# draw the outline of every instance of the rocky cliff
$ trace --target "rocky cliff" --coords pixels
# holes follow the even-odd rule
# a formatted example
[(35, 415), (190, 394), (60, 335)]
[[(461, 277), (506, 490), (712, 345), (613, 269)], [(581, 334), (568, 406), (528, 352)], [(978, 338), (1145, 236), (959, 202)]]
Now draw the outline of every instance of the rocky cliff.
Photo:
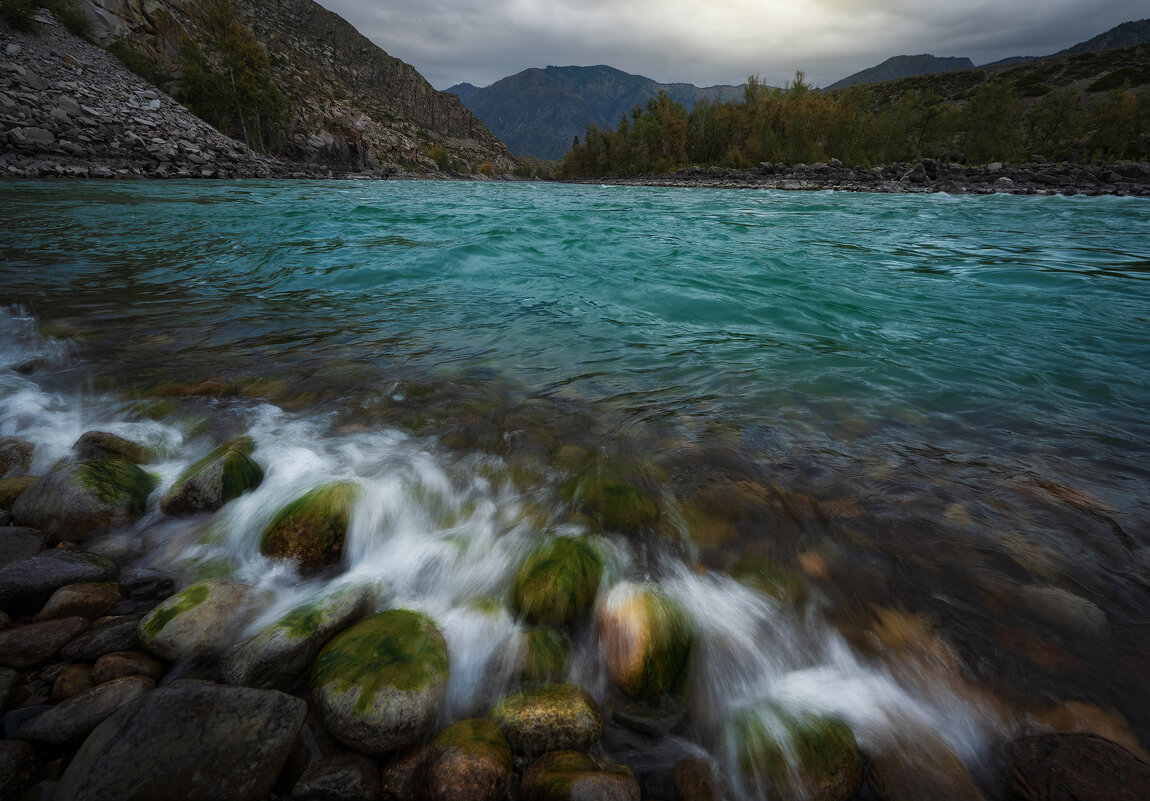
[[(202, 53), (205, 66), (233, 79), (246, 67), (237, 66), (233, 30), (252, 36), (265, 55), (266, 68), (284, 100), (283, 134), (271, 148), (286, 158), (348, 170), (404, 170), (474, 172), (484, 163), (491, 163), (495, 170), (508, 170), (515, 165), (508, 149), (454, 96), (435, 90), (413, 67), (388, 55), (337, 15), (308, 0), (236, 0), (233, 6), (225, 0), (82, 0), (96, 24), (96, 39), (122, 55), (177, 97), (188, 90), (189, 49)], [(253, 129), (252, 113), (242, 120), (247, 134)]]

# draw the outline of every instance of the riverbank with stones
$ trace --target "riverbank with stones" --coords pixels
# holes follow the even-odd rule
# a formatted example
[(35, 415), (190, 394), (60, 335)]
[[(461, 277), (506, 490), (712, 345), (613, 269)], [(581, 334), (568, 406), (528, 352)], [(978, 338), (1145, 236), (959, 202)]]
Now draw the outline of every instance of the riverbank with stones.
[(1120, 162), (1104, 165), (1087, 165), (1068, 163), (1050, 163), (1040, 157), (1032, 157), (1032, 161), (1022, 164), (993, 163), (983, 166), (970, 166), (927, 158), (917, 163), (870, 167), (848, 167), (837, 159), (811, 164), (762, 163), (754, 170), (733, 170), (715, 166), (707, 168), (697, 166), (665, 174), (619, 177), (612, 176), (572, 179), (570, 183), (662, 187), (701, 188), (852, 191), (886, 193), (916, 193), (1050, 195), (1087, 195), (1150, 196), (1150, 164), (1143, 162)]
[[(33, 801), (127, 799), (294, 799), (548, 801), (587, 799), (715, 801), (740, 797), (706, 754), (682, 747), (686, 690), (694, 633), (691, 613), (647, 583), (622, 582), (604, 590), (604, 558), (593, 537), (551, 537), (524, 558), (507, 590), (513, 614), (527, 625), (499, 648), (493, 701), (486, 716), (445, 722), (442, 712), (452, 662), (437, 622), (418, 612), (384, 607), (372, 586), (344, 586), (307, 602), (252, 634), (247, 631), (261, 603), (257, 591), (236, 580), (210, 579), (182, 587), (178, 575), (135, 567), (121, 532), (154, 507), (171, 517), (211, 513), (262, 484), (264, 472), (248, 436), (224, 442), (184, 471), (159, 499), (147, 466), (159, 457), (147, 447), (104, 432), (88, 431), (74, 445), (70, 455), (40, 475), (28, 475), (38, 444), (7, 436), (0, 442), (0, 798)], [(767, 706), (737, 721), (739, 785), (758, 798), (905, 801), (922, 799), (1131, 800), (1150, 796), (1150, 766), (1116, 743), (1090, 733), (1030, 733), (1005, 746), (1001, 786), (982, 787), (947, 750), (914, 748), (910, 756), (868, 752), (842, 720)], [(261, 537), (261, 552), (274, 559), (292, 560), (304, 575), (338, 567), (357, 485), (338, 481), (309, 491), (274, 514)], [(597, 637), (613, 690), (606, 700), (567, 680), (567, 648), (591, 634)], [(619, 485), (609, 494), (615, 498), (638, 490)]]

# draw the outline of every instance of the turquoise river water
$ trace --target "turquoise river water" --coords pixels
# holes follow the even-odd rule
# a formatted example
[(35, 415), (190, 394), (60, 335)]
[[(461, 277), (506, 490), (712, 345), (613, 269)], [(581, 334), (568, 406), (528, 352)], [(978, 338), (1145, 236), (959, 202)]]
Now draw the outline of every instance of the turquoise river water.
[[(446, 632), (453, 664), (445, 720), (486, 711), (498, 646), (522, 624), (478, 598), (501, 600), (519, 559), (543, 533), (598, 533), (614, 553), (607, 581), (654, 580), (689, 609), (699, 632), (687, 691), (687, 723), (635, 762), (682, 750), (708, 753), (744, 795), (728, 740), (730, 717), (762, 699), (835, 713), (849, 721), (865, 751), (900, 750), (914, 725), (946, 745), (992, 796), (1000, 770), (997, 746), (1023, 731), (1082, 725), (1150, 747), (1150, 340), (1150, 202), (1121, 198), (843, 194), (433, 182), (0, 183), (0, 432), (38, 443), (34, 472), (48, 469), (85, 429), (111, 430), (160, 448), (161, 489), (227, 435), (252, 434), (267, 481), (208, 520), (174, 521), (153, 510), (119, 538), (133, 560), (195, 576), (227, 573), (266, 591), (266, 619), (334, 582), (371, 581), (384, 588), (381, 604), (427, 610)], [(303, 578), (258, 554), (258, 530), (281, 503), (335, 476), (362, 484), (343, 573)], [(658, 522), (638, 532), (601, 532), (562, 489), (567, 478), (591, 470), (622, 479), (657, 499)], [(614, 705), (592, 630), (576, 636), (569, 675)]]

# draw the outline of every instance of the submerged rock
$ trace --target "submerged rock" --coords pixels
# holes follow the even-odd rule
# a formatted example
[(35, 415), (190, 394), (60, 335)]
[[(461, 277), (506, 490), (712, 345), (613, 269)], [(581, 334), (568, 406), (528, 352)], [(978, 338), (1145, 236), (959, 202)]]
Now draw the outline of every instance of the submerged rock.
[(628, 483), (598, 476), (593, 476), (582, 479), (572, 479), (562, 485), (562, 492), (576, 504), (579, 510), (593, 518), (607, 531), (629, 532), (651, 527), (659, 520), (659, 509), (654, 499), (648, 494)]
[(1150, 766), (1113, 742), (1088, 734), (1046, 734), (1022, 738), (1012, 743), (1009, 749), (1012, 769), (1011, 788), (1013, 798), (1019, 801), (1139, 801), (1150, 797)]
[(610, 677), (624, 694), (635, 699), (654, 701), (664, 694), (676, 692), (686, 676), (694, 635), (693, 625), (684, 610), (655, 586), (623, 582), (613, 588), (599, 608), (597, 615), (598, 628)]
[(264, 475), (263, 469), (249, 457), (256, 444), (250, 437), (239, 437), (221, 445), (182, 473), (160, 503), (161, 511), (169, 515), (187, 515), (217, 510), (231, 500), (259, 486), (262, 482)]
[(215, 655), (220, 653), (230, 646), (252, 612), (252, 595), (249, 588), (236, 582), (209, 580), (190, 586), (165, 601), (145, 616), (139, 623), (138, 632), (139, 641), (143, 649), (163, 659), (171, 661)]
[(406, 610), (392, 610), (372, 616), (339, 634), (321, 651), (312, 669), (312, 687), (316, 706), (330, 732), (346, 744), (366, 753), (383, 753), (400, 749), (416, 742), (428, 732), (441, 708), (446, 694), (449, 661), (446, 643), (433, 622), (423, 615)]
[(266, 556), (296, 560), (302, 572), (315, 572), (340, 561), (352, 508), (360, 489), (353, 482), (340, 482), (313, 489), (280, 510), (262, 533), (260, 546), (261, 552)]
[(818, 801), (847, 801), (859, 790), (863, 779), (863, 767), (857, 744), (849, 727), (837, 718), (811, 714), (795, 715), (773, 704), (762, 704), (738, 714), (728, 732), (728, 747), (733, 749), (742, 778), (757, 788), (765, 788), (772, 798)]
[(494, 723), (486, 719), (469, 719), (455, 723), (441, 731), (431, 743), (422, 767), (424, 796), (428, 801), (453, 801), (457, 799), (470, 799), (474, 801), (498, 801), (506, 796), (511, 783), (513, 764), (512, 751), (505, 736)]
[(223, 675), (230, 684), (287, 690), (309, 669), (322, 647), (342, 630), (371, 611), (375, 600), (375, 592), (367, 587), (353, 587), (307, 603), (292, 610), (274, 623), (229, 649), (222, 660)]
[(41, 477), (17, 499), (12, 509), (13, 519), (20, 525), (40, 529), (59, 538), (76, 539), (131, 522), (145, 510), (148, 497), (155, 486), (156, 479), (131, 462), (120, 459), (61, 464)]
[(70, 763), (59, 784), (57, 797), (80, 801), (120, 801), (131, 798), (162, 798), (168, 801), (191, 801), (195, 799), (228, 799), (232, 801), (257, 801), (268, 796), (300, 731), (307, 710), (305, 701), (276, 691), (231, 687), (196, 682), (154, 690), (128, 703), (96, 728)]
[(604, 760), (598, 760), (588, 754), (573, 750), (558, 750), (546, 754), (531, 764), (524, 773), (520, 791), (523, 801), (582, 801), (589, 798), (598, 801), (639, 801), (641, 794), (640, 787), (630, 767)]
[(525, 559), (516, 575), (513, 588), (514, 611), (531, 625), (560, 627), (569, 626), (587, 617), (594, 606), (603, 571), (603, 560), (596, 548), (586, 540), (566, 537), (558, 537), (545, 542)]
[(603, 727), (602, 713), (593, 698), (581, 687), (571, 682), (527, 690), (511, 695), (501, 701), (492, 713), (491, 718), (503, 732), (516, 755), (532, 758), (548, 751), (567, 749), (587, 751), (602, 737)]
[(90, 431), (83, 434), (73, 446), (72, 450), (77, 461), (102, 461), (110, 459), (121, 459), (138, 465), (153, 463), (159, 458), (155, 450), (110, 433), (95, 431)]

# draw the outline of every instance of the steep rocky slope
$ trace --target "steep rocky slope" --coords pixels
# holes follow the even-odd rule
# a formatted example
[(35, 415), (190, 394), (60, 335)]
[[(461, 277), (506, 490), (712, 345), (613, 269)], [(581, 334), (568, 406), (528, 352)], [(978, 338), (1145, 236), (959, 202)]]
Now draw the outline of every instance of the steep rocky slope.
[(499, 172), (515, 166), (509, 151), (455, 96), (435, 90), (413, 67), (388, 55), (341, 18), (310, 0), (236, 0), (233, 7), (224, 0), (206, 0), (194, 3), (183, 0), (82, 0), (96, 23), (96, 38), (150, 74), (163, 88), (178, 96), (187, 90), (188, 52), (198, 50), (208, 68), (233, 78), (246, 66), (236, 66), (235, 43), (222, 33), (235, 20), (265, 53), (272, 80), (285, 99), (285, 118), (278, 124), (285, 130), (274, 146), (286, 158), (332, 166), (340, 170), (405, 170), (473, 172), (488, 162)]

